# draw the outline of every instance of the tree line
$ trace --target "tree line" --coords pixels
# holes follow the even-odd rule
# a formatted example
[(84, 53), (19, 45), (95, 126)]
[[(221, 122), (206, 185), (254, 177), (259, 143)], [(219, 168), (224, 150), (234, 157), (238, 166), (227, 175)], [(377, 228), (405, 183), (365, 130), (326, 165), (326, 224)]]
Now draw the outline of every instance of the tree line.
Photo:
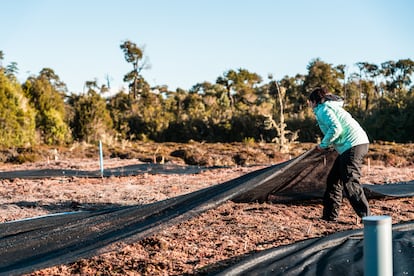
[(344, 65), (332, 65), (318, 58), (309, 62), (306, 73), (277, 79), (270, 74), (265, 78), (244, 68), (228, 70), (218, 77), (214, 83), (204, 81), (196, 84), (188, 91), (179, 88), (172, 92), (163, 84), (152, 88), (141, 74), (147, 66), (142, 48), (130, 41), (125, 41), (120, 46), (126, 61), (131, 64), (132, 69), (124, 75), (124, 80), (128, 85), (128, 91), (121, 90), (112, 96), (105, 97), (108, 87), (100, 84), (95, 80), (85, 82), (85, 91), (81, 93), (69, 93), (65, 84), (51, 68), (44, 68), (36, 75), (29, 76), (22, 84), (17, 79), (18, 65), (14, 63), (2, 65), (4, 54), (0, 50), (0, 148), (29, 147), (36, 144), (57, 145), (68, 145), (76, 141), (94, 143), (100, 140), (109, 143), (114, 141), (133, 140), (164, 142), (187, 142), (191, 140), (210, 142), (261, 141), (282, 145), (292, 142), (315, 142), (321, 135), (311, 110), (307, 105), (307, 98), (311, 90), (318, 86), (324, 86), (345, 99), (345, 107), (364, 127), (372, 141), (380, 140), (404, 143), (413, 141), (414, 117), (414, 86), (412, 82), (414, 62), (409, 59), (386, 61), (378, 65), (362, 61), (356, 64), (357, 72), (347, 73), (348, 68)]

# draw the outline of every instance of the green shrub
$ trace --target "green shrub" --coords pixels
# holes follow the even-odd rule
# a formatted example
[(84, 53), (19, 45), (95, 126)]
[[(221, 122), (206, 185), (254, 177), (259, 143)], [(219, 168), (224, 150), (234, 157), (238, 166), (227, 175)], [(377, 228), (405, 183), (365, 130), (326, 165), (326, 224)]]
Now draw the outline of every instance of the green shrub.
[(33, 145), (35, 140), (35, 113), (29, 104), (28, 99), (25, 97), (20, 85), (14, 80), (9, 79), (4, 73), (4, 70), (0, 68), (0, 147), (4, 148), (15, 147), (25, 147)]

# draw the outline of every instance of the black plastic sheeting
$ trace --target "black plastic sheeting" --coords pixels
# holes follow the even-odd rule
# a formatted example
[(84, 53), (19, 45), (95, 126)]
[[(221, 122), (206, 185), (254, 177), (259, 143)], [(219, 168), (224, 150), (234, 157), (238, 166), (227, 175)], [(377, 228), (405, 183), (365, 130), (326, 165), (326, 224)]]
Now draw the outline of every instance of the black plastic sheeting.
[[(137, 241), (157, 232), (166, 227), (188, 219), (220, 205), (229, 200), (237, 202), (255, 202), (296, 200), (318, 198), (323, 194), (325, 180), (336, 153), (322, 153), (311, 150), (292, 160), (255, 171), (229, 181), (184, 195), (154, 203), (145, 205), (118, 207), (96, 211), (67, 213), (5, 223), (0, 224), (0, 274), (11, 275), (31, 272), (43, 268), (59, 264), (69, 263), (79, 259), (103, 253), (114, 249), (116, 241), (129, 243)], [(410, 182), (395, 184), (373, 192), (374, 196), (412, 196), (414, 189), (414, 181)], [(397, 193), (402, 187), (406, 188), (407, 194)]]
[[(316, 238), (303, 241), (289, 245), (270, 249), (255, 254), (217, 274), (221, 276), (240, 275), (294, 275), (311, 276), (348, 275), (353, 276), (360, 275), (364, 275), (363, 242), (363, 229), (341, 232), (320, 238)], [(414, 275), (414, 222), (404, 224), (396, 225), (392, 226), (393, 275)]]
[(139, 175), (145, 173), (156, 174), (160, 173), (165, 174), (189, 174), (198, 173), (206, 169), (198, 166), (182, 166), (174, 164), (147, 164), (130, 165), (116, 168), (104, 169), (102, 174), (101, 170), (86, 171), (82, 170), (60, 169), (49, 169), (27, 170), (21, 170), (0, 172), (0, 179), (14, 179), (18, 178), (27, 179), (38, 179), (50, 177), (77, 177), (94, 178), (115, 176), (119, 177)]

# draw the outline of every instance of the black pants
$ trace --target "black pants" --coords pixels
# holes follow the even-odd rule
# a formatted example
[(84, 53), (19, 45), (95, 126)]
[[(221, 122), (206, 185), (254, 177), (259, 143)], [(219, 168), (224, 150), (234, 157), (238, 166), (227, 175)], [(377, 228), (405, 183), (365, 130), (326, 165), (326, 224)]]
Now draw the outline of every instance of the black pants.
[(361, 217), (370, 215), (369, 205), (360, 182), (361, 170), (361, 166), (363, 159), (367, 153), (369, 145), (367, 144), (363, 144), (351, 148), (337, 157), (327, 179), (327, 185), (324, 197), (324, 202), (323, 218), (329, 220), (333, 220), (338, 217), (344, 191), (350, 203), (358, 216)]

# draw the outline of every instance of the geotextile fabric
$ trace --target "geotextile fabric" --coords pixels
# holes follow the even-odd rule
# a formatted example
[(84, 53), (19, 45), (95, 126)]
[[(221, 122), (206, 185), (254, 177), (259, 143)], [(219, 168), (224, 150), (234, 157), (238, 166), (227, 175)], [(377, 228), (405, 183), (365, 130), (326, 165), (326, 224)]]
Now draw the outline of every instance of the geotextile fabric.
[(100, 170), (89, 171), (68, 169), (48, 169), (26, 170), (8, 171), (0, 172), (0, 179), (14, 179), (18, 178), (25, 179), (38, 179), (52, 177), (67, 177), (90, 178), (108, 177), (113, 176), (118, 177), (139, 175), (145, 173), (155, 174), (159, 173), (166, 174), (185, 174), (198, 173), (206, 169), (198, 166), (183, 166), (172, 164), (140, 164), (136, 165), (130, 165), (116, 168), (104, 169), (102, 173)]
[[(221, 276), (248, 275), (291, 275), (312, 276), (316, 275), (320, 276), (341, 275), (348, 276), (364, 275), (363, 244), (363, 229), (340, 232), (320, 238), (315, 238), (306, 240), (289, 245), (269, 249), (248, 257), (236, 264), (217, 274)], [(411, 222), (392, 226), (393, 275), (412, 275), (414, 271), (414, 222)]]
[[(146, 205), (128, 206), (104, 209), (96, 211), (84, 211), (53, 215), (4, 223), (0, 224), (0, 275), (13, 275), (27, 273), (50, 266), (72, 262), (79, 259), (103, 253), (114, 249), (113, 245), (117, 242), (131, 243), (142, 239), (161, 230), (166, 227), (188, 219), (220, 205), (229, 200), (237, 202), (256, 202), (298, 200), (318, 198), (323, 194), (326, 177), (330, 169), (331, 162), (336, 156), (336, 152), (328, 152), (322, 153), (315, 150), (311, 150), (294, 159), (258, 170), (226, 182), (173, 198)], [(389, 192), (388, 196), (406, 196), (414, 191), (414, 182), (397, 184), (388, 189), (392, 191), (403, 185), (409, 187), (406, 194)], [(374, 195), (387, 195), (387, 188), (381, 191), (375, 190)]]

